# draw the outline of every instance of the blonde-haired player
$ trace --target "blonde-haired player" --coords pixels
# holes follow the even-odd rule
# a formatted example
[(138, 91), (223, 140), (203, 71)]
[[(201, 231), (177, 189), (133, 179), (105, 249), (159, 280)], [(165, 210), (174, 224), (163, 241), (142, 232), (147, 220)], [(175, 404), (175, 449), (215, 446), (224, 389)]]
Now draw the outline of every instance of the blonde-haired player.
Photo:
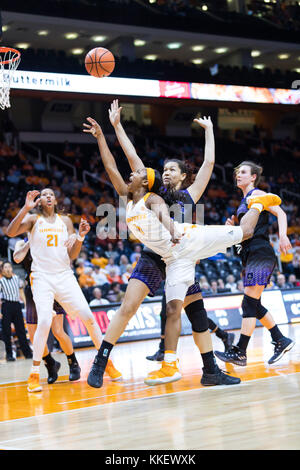
[[(32, 263), (30, 280), (38, 317), (38, 324), (33, 343), (33, 365), (28, 381), (28, 392), (35, 392), (41, 391), (39, 380), (39, 369), (52, 321), (53, 303), (55, 299), (71, 317), (79, 316), (83, 322), (96, 348), (99, 349), (102, 341), (101, 331), (91, 311), (71, 268), (71, 260), (76, 259), (80, 252), (85, 235), (89, 232), (90, 226), (86, 220), (81, 219), (77, 237), (71, 246), (67, 244), (70, 235), (75, 232), (73, 224), (69, 217), (57, 214), (56, 209), (57, 203), (53, 189), (45, 188), (40, 192), (36, 190), (27, 192), (25, 204), (10, 224), (7, 230), (8, 236), (14, 237), (28, 231)], [(121, 375), (110, 362), (106, 370), (113, 379), (121, 379)], [(29, 212), (38, 206), (40, 214), (30, 214)]]

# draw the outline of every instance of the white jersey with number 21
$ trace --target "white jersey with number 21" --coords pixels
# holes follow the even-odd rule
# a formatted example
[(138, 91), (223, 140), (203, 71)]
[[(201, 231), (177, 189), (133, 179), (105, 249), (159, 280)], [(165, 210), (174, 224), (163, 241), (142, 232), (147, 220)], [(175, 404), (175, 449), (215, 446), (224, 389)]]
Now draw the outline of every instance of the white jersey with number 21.
[(69, 270), (71, 270), (70, 261), (67, 249), (64, 245), (69, 236), (66, 225), (57, 213), (55, 220), (53, 223), (48, 222), (43, 216), (39, 216), (29, 236), (30, 251), (33, 260), (31, 268), (32, 272), (57, 273)]

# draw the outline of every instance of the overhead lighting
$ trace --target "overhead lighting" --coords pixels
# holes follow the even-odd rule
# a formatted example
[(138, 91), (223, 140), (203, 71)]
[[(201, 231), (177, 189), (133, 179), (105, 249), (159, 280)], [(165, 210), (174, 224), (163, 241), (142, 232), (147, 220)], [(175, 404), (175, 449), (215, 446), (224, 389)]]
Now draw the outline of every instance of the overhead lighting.
[(20, 49), (27, 49), (31, 46), (30, 45), (29, 43), (19, 43), (14, 45), (16, 46), (16, 47)]
[(2, 27), (2, 31), (5, 32), (9, 29), (9, 25), (3, 25)]
[(206, 46), (204, 45), (195, 45), (191, 47), (192, 50), (196, 52), (198, 52), (204, 50)]
[(196, 65), (202, 64), (203, 63), (203, 59), (199, 58), (194, 58), (196, 59), (193, 59), (190, 61)]
[(49, 32), (48, 30), (40, 30), (36, 32), (38, 33), (37, 34), (40, 36), (46, 36), (50, 33)]
[(152, 3), (156, 3), (156, 0), (149, 0), (149, 3), (154, 4)]
[(71, 50), (71, 53), (75, 55), (79, 55), (83, 53), (84, 51), (84, 49), (82, 48), (75, 48)]
[(270, 0), (264, 0), (265, 3), (270, 3)]
[(227, 52), (228, 50), (229, 49), (225, 47), (222, 47), (214, 49), (215, 52), (219, 54), (222, 54)]
[(144, 59), (148, 60), (152, 60), (153, 61), (157, 59), (157, 55), (153, 54), (148, 54), (150, 55), (146, 55), (145, 54)]
[(65, 34), (64, 35), (65, 38), (70, 40), (78, 38), (79, 34), (74, 32), (70, 32)]
[(251, 52), (251, 56), (253, 57), (257, 57), (261, 55), (261, 51), (257, 50), (252, 50)]
[(280, 54), (277, 56), (280, 60), (284, 60), (289, 58), (290, 56), (290, 54), (283, 53), (285, 54)]
[(139, 39), (135, 39), (134, 42), (134, 46), (140, 47), (138, 46), (143, 46), (147, 43), (145, 42), (147, 41)]
[(300, 73), (300, 68), (296, 68), (292, 70), (296, 72), (299, 73)]
[(256, 64), (253, 66), (256, 70), (257, 69), (261, 70), (265, 68), (265, 64)]
[(167, 44), (167, 48), (172, 49), (177, 49), (181, 47), (182, 45), (182, 43), (178, 42), (175, 42)]
[(100, 42), (104, 41), (107, 37), (103, 35), (95, 35), (90, 38), (95, 42)]
[(207, 11), (208, 10), (208, 6), (207, 5), (203, 5), (202, 8), (203, 11)]

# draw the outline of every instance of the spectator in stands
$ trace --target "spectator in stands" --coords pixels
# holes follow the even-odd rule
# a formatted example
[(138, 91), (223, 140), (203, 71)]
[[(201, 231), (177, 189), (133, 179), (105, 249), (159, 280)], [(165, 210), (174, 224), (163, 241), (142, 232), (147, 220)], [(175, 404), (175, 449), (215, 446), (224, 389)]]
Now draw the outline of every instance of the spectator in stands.
[(120, 275), (122, 275), (127, 271), (127, 267), (129, 263), (128, 257), (124, 254), (120, 256), (119, 264), (120, 270)]
[(121, 302), (125, 294), (126, 293), (121, 290), (121, 286), (118, 282), (114, 282), (111, 286), (106, 296), (107, 299), (112, 303), (117, 302)]
[(237, 284), (235, 278), (232, 274), (230, 274), (226, 277), (226, 281), (225, 288), (230, 289), (230, 290), (232, 293), (236, 293), (238, 291), (237, 288)]
[(91, 267), (87, 267), (83, 270), (85, 271), (79, 276), (78, 281), (80, 285), (81, 288), (88, 288), (96, 285), (95, 280), (92, 275), (93, 270)]
[(99, 287), (95, 287), (97, 288), (93, 289), (93, 297), (91, 301), (89, 302), (89, 306), (94, 307), (98, 307), (104, 305), (108, 305), (109, 303), (110, 302), (106, 299), (102, 298), (102, 291)]
[(138, 244), (134, 246), (134, 248), (133, 252), (130, 257), (130, 262), (133, 263), (137, 262), (141, 254), (142, 250), (142, 246), (139, 244)]
[(244, 293), (244, 289), (243, 282), (242, 280), (238, 280), (237, 283), (237, 292)]
[(122, 284), (123, 284), (122, 278), (119, 274), (115, 273), (117, 272), (113, 269), (112, 268), (107, 276), (107, 279), (110, 284), (112, 284), (116, 282)]
[(93, 269), (92, 273), (92, 277), (94, 278), (96, 287), (97, 286), (102, 286), (108, 283), (108, 280), (106, 275), (103, 271), (99, 266), (95, 266)]
[(300, 281), (298, 280), (297, 279), (295, 274), (290, 274), (288, 279), (288, 283), (287, 284), (288, 288), (295, 288), (300, 286)]
[(105, 256), (108, 258), (113, 258), (115, 260), (119, 255), (118, 251), (114, 249), (114, 247), (112, 243), (110, 241), (107, 245), (107, 248), (105, 252)]
[(218, 291), (219, 293), (230, 292), (231, 290), (230, 288), (226, 288), (224, 283), (223, 279), (219, 278), (217, 282), (218, 282)]
[(280, 289), (287, 289), (288, 287), (286, 283), (286, 279), (284, 274), (278, 274), (277, 279), (277, 285), (279, 288)]
[(114, 259), (112, 257), (108, 259), (108, 265), (107, 263), (105, 270), (109, 275), (112, 269), (114, 271), (114, 275), (120, 275), (120, 270), (119, 266), (115, 264)]
[(210, 284), (207, 282), (203, 282), (201, 285), (201, 290), (204, 295), (209, 294), (213, 291), (211, 291)]
[(129, 279), (133, 271), (133, 266), (130, 264), (128, 264), (126, 268), (126, 272), (122, 274), (122, 280), (124, 284), (128, 284)]
[(101, 268), (105, 268), (105, 267), (108, 263), (108, 262), (107, 258), (99, 256), (99, 254), (95, 251), (91, 260), (91, 263), (95, 266), (97, 266)]

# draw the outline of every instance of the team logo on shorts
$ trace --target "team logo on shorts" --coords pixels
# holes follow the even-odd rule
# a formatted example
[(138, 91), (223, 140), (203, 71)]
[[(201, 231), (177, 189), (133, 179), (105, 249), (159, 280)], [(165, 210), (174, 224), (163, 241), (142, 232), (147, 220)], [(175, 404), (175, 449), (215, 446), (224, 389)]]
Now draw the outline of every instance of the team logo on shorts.
[(254, 274), (252, 273), (248, 273), (247, 275), (247, 279), (250, 280), (252, 280), (254, 276)]

